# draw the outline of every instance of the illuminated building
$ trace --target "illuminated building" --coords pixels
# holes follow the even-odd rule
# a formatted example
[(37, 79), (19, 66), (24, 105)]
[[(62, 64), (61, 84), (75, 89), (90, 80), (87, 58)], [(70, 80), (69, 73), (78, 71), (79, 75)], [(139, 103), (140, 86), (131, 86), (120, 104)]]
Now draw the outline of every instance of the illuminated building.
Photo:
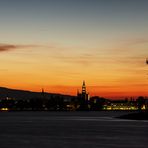
[(135, 101), (118, 100), (114, 101), (116, 100), (112, 101), (111, 100), (109, 104), (104, 106), (104, 110), (138, 110), (137, 102)]

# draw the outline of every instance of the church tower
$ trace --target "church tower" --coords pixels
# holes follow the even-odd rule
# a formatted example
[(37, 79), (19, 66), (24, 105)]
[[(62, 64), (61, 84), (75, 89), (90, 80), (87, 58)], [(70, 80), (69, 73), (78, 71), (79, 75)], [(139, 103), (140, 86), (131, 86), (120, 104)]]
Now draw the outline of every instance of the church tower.
[(41, 96), (42, 100), (42, 104), (43, 110), (46, 110), (47, 100), (46, 98), (44, 89), (42, 87)]
[(83, 81), (82, 90), (82, 94), (86, 94), (86, 90), (85, 81)]
[(77, 92), (77, 97), (79, 101), (80, 106), (79, 109), (82, 110), (88, 110), (88, 107), (89, 95), (86, 90), (85, 80), (84, 82), (83, 80), (82, 87), (82, 91), (80, 94), (78, 90)]

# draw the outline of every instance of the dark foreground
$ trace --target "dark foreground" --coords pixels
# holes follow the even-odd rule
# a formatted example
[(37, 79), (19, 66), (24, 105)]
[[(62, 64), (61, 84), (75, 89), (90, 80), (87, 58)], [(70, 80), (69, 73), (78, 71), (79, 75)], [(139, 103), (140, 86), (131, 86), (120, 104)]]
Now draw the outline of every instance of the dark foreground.
[(121, 119), (113, 118), (114, 117), (124, 114), (123, 112), (0, 112), (0, 148), (148, 148), (148, 121), (144, 120), (139, 121), (137, 120), (125, 120)]
[(142, 111), (144, 112), (131, 113), (123, 115), (122, 115), (116, 118), (124, 119), (137, 120), (148, 120), (148, 112), (146, 112)]

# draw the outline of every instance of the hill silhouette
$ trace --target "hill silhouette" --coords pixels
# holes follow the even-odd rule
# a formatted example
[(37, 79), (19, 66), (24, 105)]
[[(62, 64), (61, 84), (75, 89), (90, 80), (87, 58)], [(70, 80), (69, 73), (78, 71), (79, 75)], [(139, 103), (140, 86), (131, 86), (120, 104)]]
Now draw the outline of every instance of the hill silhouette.
[[(4, 87), (0, 87), (0, 98), (5, 98), (9, 97), (7, 98), (23, 99), (25, 100), (26, 99), (39, 98), (43, 97), (43, 96), (42, 92), (36, 92), (24, 90), (14, 89)], [(56, 96), (67, 97), (71, 97), (73, 96), (60, 94), (56, 93), (58, 94), (54, 93), (49, 93), (45, 92), (44, 95), (44, 97), (49, 98), (52, 96)]]

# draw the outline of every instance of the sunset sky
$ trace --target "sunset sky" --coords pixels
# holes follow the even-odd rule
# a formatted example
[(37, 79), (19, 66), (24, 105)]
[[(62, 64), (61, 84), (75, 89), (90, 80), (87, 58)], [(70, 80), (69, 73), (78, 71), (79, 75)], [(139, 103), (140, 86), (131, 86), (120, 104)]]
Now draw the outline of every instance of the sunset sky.
[(0, 0), (0, 86), (11, 88), (22, 89), (34, 91), (41, 91), (41, 88), (44, 88), (46, 92), (50, 92), (76, 95), (77, 89), (81, 89), (82, 81), (86, 80), (87, 89), (91, 96), (96, 95), (112, 98), (117, 98), (142, 95), (144, 96), (148, 96), (148, 65), (145, 64), (145, 60), (148, 55), (148, 0)]

